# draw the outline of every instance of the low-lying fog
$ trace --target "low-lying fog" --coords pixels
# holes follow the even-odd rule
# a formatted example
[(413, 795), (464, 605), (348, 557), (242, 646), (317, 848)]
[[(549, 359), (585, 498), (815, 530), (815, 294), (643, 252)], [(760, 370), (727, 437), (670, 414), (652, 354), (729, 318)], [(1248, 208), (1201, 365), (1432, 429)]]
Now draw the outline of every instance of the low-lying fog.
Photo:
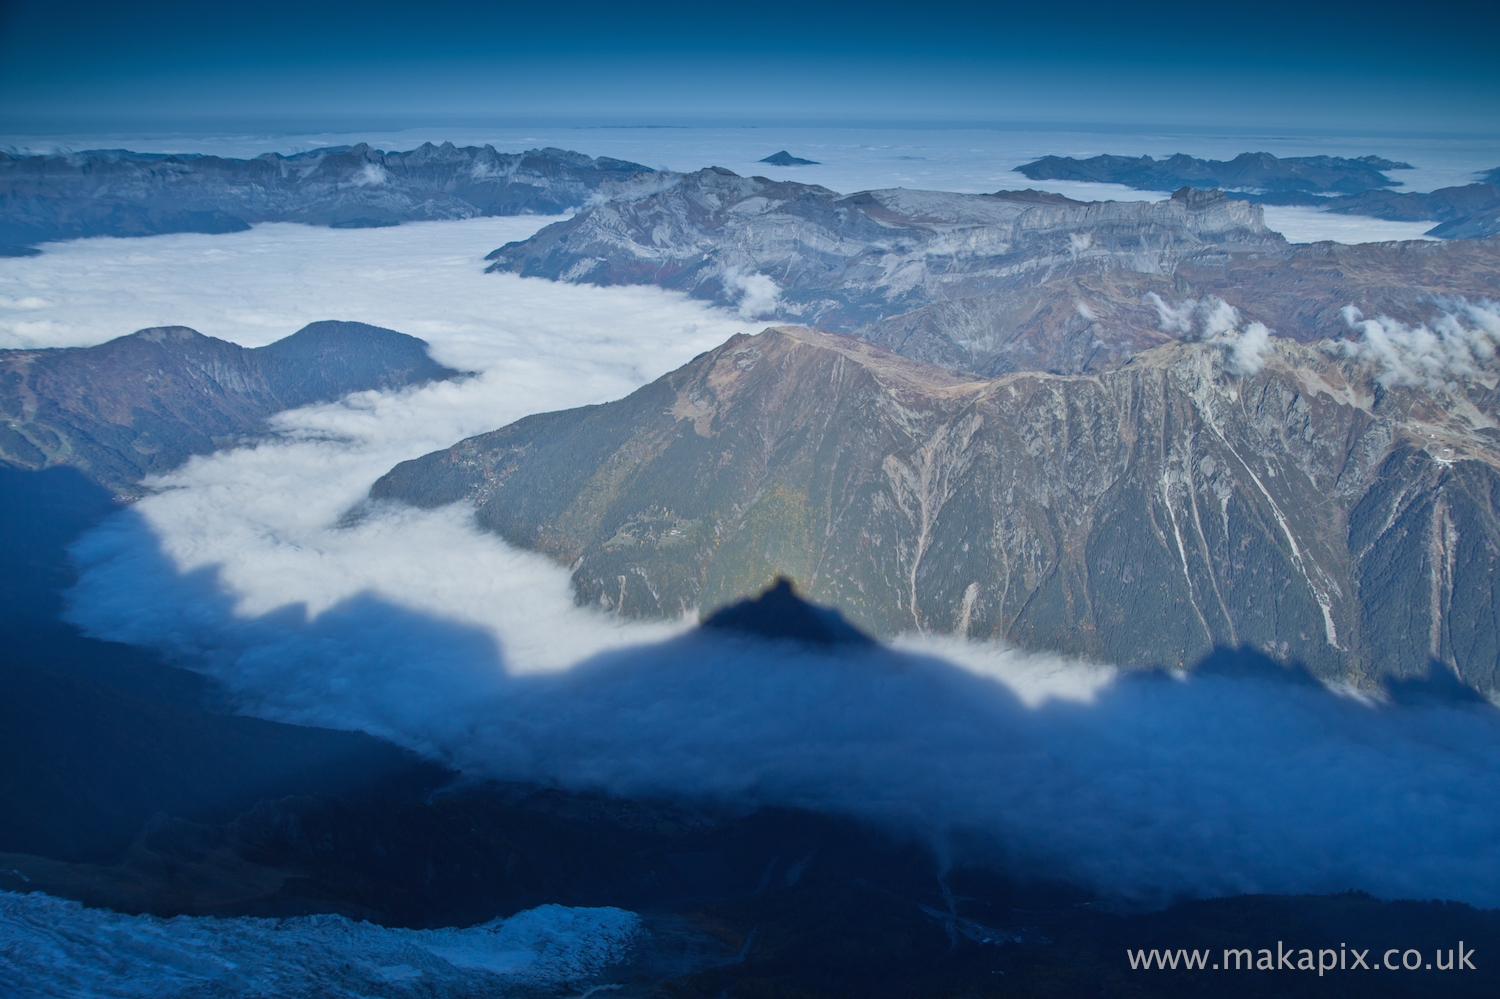
[(476, 531), (465, 508), (421, 512), (385, 506), (347, 527), (339, 519), (393, 463), (537, 411), (613, 399), (747, 327), (731, 314), (651, 289), (595, 289), (481, 274), (481, 254), (546, 220), (494, 219), (353, 232), (266, 225), (244, 234), (65, 243), (34, 259), (0, 263), (6, 302), (0, 333), (10, 345), (94, 343), (148, 324), (179, 323), (247, 344), (267, 343), (317, 318), (363, 319), (427, 338), (442, 362), (481, 373), (476, 378), (398, 393), (371, 393), (279, 416), (274, 440), (194, 461), (154, 484), (160, 489), (82, 540), (75, 551), (85, 573), (70, 599), (71, 617), (94, 634), (162, 649), (221, 679), (252, 713), (291, 721), (363, 728), (480, 773), (628, 793), (803, 805), (860, 814), (927, 837), (953, 858), (969, 850), (1150, 902), (1181, 892), (1369, 890), (1385, 896), (1439, 896), (1500, 905), (1500, 720), (1490, 707), (1381, 707), (1311, 686), (1248, 678), (1124, 679), (1112, 669), (978, 643), (914, 637), (893, 650), (831, 654), (684, 633), (690, 623), (631, 624), (573, 604), (565, 568)]

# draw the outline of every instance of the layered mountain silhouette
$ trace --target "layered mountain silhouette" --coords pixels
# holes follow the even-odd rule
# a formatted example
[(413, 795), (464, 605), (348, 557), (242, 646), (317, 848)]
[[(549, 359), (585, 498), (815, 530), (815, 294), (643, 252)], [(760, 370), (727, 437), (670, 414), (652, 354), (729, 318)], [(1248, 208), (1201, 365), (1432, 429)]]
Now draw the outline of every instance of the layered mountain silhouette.
[(821, 329), (853, 333), (916, 360), (991, 377), (1013, 371), (1073, 373), (1106, 369), (1173, 338), (1148, 296), (1179, 300), (1214, 295), (1284, 337), (1305, 341), (1343, 336), (1348, 328), (1341, 310), (1348, 306), (1414, 323), (1428, 320), (1435, 299), (1500, 297), (1500, 240), (1293, 246), (1265, 226), (1260, 206), (1187, 187), (1163, 202), (1083, 202), (1033, 191), (972, 195), (897, 189), (844, 196), (814, 185), (741, 177), (716, 167), (674, 180), (626, 185), (618, 196), (491, 253), (492, 270), (598, 285), (653, 284), (740, 309), (747, 318), (771, 314)]
[(1180, 154), (1160, 160), (1107, 155), (1080, 160), (1069, 157), (1047, 156), (1015, 169), (1032, 181), (1049, 179), (1118, 183), (1140, 190), (1175, 190), (1184, 186), (1202, 189), (1224, 189), (1233, 198), (1274, 205), (1305, 205), (1340, 214), (1360, 215), (1395, 221), (1433, 221), (1439, 223), (1426, 234), (1446, 239), (1475, 238), (1500, 235), (1500, 188), (1495, 187), (1497, 170), (1486, 173), (1482, 182), (1423, 193), (1399, 193), (1389, 189), (1402, 185), (1384, 172), (1413, 167), (1373, 156), (1353, 158), (1321, 156), (1279, 158), (1265, 153), (1247, 153), (1228, 161), (1205, 160)]
[(1203, 159), (1180, 153), (1160, 160), (1147, 156), (1133, 157), (1105, 154), (1086, 159), (1046, 156), (1014, 169), (1030, 180), (1059, 180), (1116, 183), (1142, 190), (1171, 191), (1185, 186), (1206, 189), (1217, 188), (1234, 191), (1348, 195), (1400, 186), (1402, 182), (1388, 177), (1386, 171), (1414, 169), (1411, 165), (1374, 156), (1352, 158), (1324, 155), (1280, 158), (1265, 152), (1244, 153), (1228, 161)]
[(277, 221), (350, 228), (395, 225), (406, 221), (456, 219), (493, 215), (558, 214), (580, 205), (600, 189), (650, 169), (639, 164), (552, 148), (502, 154), (493, 148), (425, 144), (410, 151), (380, 151), (362, 143), (283, 156), (273, 153), (246, 160), (191, 154), (166, 155), (114, 150), (28, 156), (0, 153), (0, 247), (16, 252), (38, 242), (92, 236), (139, 236), (176, 232), (222, 233), (246, 229), (253, 223)]
[(807, 165), (817, 165), (819, 161), (793, 156), (787, 150), (783, 150), (763, 158), (759, 162), (780, 166)]

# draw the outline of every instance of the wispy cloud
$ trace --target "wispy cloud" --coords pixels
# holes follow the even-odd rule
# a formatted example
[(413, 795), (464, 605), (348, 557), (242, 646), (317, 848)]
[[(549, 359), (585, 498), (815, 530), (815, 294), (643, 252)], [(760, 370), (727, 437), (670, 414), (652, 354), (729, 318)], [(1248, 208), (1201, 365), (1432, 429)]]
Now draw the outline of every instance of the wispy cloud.
[(1215, 345), (1224, 351), (1224, 369), (1234, 375), (1246, 376), (1258, 373), (1264, 367), (1264, 355), (1269, 346), (1271, 331), (1261, 323), (1253, 321), (1246, 323), (1236, 309), (1216, 296), (1170, 304), (1152, 291), (1145, 297), (1158, 311), (1163, 331)]
[(359, 187), (383, 185), (388, 182), (389, 176), (383, 167), (375, 163), (366, 163), (356, 175), (352, 183)]
[(779, 308), (781, 292), (773, 279), (763, 274), (743, 272), (740, 268), (731, 265), (724, 273), (724, 286), (739, 295), (738, 312), (742, 318), (755, 319), (773, 316)]
[(1477, 304), (1462, 300), (1428, 324), (1412, 326), (1384, 315), (1365, 320), (1360, 310), (1351, 305), (1341, 310), (1346, 323), (1360, 334), (1357, 339), (1338, 341), (1338, 347), (1344, 354), (1375, 367), (1377, 381), (1388, 386), (1418, 386), (1434, 391), (1456, 388), (1459, 381), (1500, 374), (1500, 364), (1496, 360), (1500, 337), (1500, 308), (1488, 300)]

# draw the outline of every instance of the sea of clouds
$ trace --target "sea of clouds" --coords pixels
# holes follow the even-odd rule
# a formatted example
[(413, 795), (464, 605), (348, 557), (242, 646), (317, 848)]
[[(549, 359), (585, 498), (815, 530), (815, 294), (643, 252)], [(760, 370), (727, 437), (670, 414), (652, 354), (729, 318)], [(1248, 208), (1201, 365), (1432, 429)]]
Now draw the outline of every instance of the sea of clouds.
[[(376, 504), (351, 523), (344, 515), (393, 464), (534, 412), (613, 399), (749, 326), (736, 315), (651, 288), (599, 289), (482, 273), (482, 254), (546, 220), (500, 219), (347, 232), (267, 225), (242, 234), (73, 242), (1, 268), (12, 301), (40, 300), (0, 316), (0, 334), (13, 343), (94, 343), (140, 325), (177, 322), (248, 344), (269, 342), (316, 318), (360, 319), (424, 336), (442, 362), (479, 373), (475, 378), (389, 393), (368, 393), (278, 416), (272, 438), (199, 459), (153, 482), (155, 492), (87, 536), (74, 549), (84, 574), (69, 598), (70, 616), (93, 634), (156, 648), (220, 679), (246, 711), (281, 720), (366, 729), (479, 774), (748, 806), (773, 803), (839, 810), (925, 837), (950, 860), (971, 853), (1085, 881), (1108, 893), (1149, 903), (1180, 894), (1363, 889), (1387, 896), (1437, 896), (1500, 905), (1500, 719), (1488, 705), (1393, 706), (1282, 679), (1216, 676), (1129, 678), (1108, 667), (954, 639), (910, 635), (893, 649), (823, 652), (691, 633), (689, 621), (633, 624), (573, 603), (566, 568), (478, 531), (464, 506), (428, 511)], [(1226, 336), (1210, 304), (1182, 320)]]

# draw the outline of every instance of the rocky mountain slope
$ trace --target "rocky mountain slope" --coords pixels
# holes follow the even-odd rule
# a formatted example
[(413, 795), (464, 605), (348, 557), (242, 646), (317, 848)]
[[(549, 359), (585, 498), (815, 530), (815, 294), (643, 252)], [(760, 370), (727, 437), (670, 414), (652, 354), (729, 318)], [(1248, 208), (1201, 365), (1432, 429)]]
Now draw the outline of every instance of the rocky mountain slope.
[(389, 389), (458, 375), (429, 358), (425, 342), (393, 331), (358, 323), (318, 322), (266, 347), (248, 349), (181, 327), (150, 328), (94, 347), (0, 351), (0, 464), (25, 469), (72, 465), (116, 493), (129, 494), (142, 476), (167, 471), (193, 454), (204, 454), (260, 429), (272, 413), (369, 389)]
[(855, 333), (917, 360), (990, 376), (1023, 369), (1073, 373), (1103, 369), (1172, 338), (1148, 295), (1174, 302), (1216, 295), (1238, 309), (1244, 323), (1261, 322), (1283, 336), (1307, 341), (1346, 333), (1340, 310), (1347, 305), (1413, 322), (1427, 318), (1435, 297), (1500, 295), (1500, 246), (1491, 242), (1291, 246), (1264, 225), (1260, 207), (1187, 188), (1165, 202), (1082, 202), (1032, 191), (976, 195), (894, 190), (844, 196), (817, 186), (750, 178), (713, 168), (677, 179), (663, 176), (637, 181), (617, 196), (491, 254), (493, 270), (592, 284), (655, 284), (740, 308), (744, 316), (781, 315), (823, 329)]
[(551, 148), (503, 154), (490, 147), (423, 146), (406, 152), (383, 152), (362, 144), (281, 156), (273, 153), (247, 160), (198, 155), (160, 155), (105, 149), (64, 155), (19, 156), (0, 153), (0, 246), (23, 247), (42, 241), (101, 235), (134, 236), (173, 232), (223, 232), (241, 230), (256, 222), (281, 221), (340, 227), (383, 226), (408, 221), (523, 214), (558, 214), (582, 204), (599, 189), (649, 169), (638, 164)]
[(670, 616), (720, 606), (785, 573), (813, 600), (839, 607), (855, 624), (881, 635), (921, 630), (987, 637), (1118, 663), (1189, 665), (1218, 646), (1247, 647), (1359, 685), (1422, 672), (1435, 660), (1483, 691), (1500, 685), (1500, 599), (1493, 570), (1500, 556), (1500, 462), (1493, 374), (1447, 390), (1402, 386), (1332, 347), (1272, 339), (1263, 345), (1258, 372), (1236, 376), (1223, 343), (1171, 343), (1097, 374), (1061, 376), (1029, 371), (980, 380), (916, 363), (854, 338), (783, 327), (733, 339), (618, 403), (532, 417), (393, 468), (370, 494), (426, 507), (472, 501), (481, 525), (572, 566), (577, 600), (640, 616)]

